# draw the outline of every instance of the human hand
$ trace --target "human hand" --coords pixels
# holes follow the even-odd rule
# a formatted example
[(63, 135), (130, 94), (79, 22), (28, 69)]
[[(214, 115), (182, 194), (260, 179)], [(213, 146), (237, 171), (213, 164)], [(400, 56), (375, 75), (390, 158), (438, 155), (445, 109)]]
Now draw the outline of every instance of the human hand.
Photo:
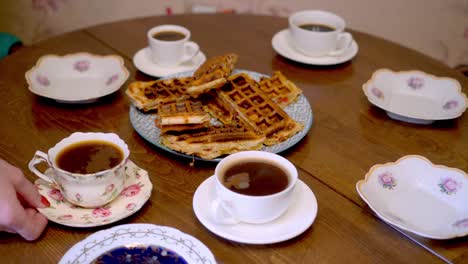
[(41, 196), (34, 185), (29, 181), (25, 177), (20, 169), (0, 159), (0, 231), (4, 231), (12, 233), (18, 233), (27, 240), (34, 240), (38, 238), (45, 228), (47, 224), (47, 218), (38, 212), (35, 208), (44, 208), (45, 206), (41, 201)]

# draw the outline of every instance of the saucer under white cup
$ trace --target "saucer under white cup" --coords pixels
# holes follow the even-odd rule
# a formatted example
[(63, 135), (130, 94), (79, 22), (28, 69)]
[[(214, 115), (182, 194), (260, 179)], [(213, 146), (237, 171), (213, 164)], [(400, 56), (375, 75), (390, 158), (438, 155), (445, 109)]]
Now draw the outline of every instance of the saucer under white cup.
[[(63, 225), (73, 227), (92, 227), (106, 225), (121, 220), (137, 212), (147, 201), (151, 197), (152, 184), (146, 171), (136, 166), (130, 159), (125, 166), (126, 181), (123, 190), (120, 195), (109, 203), (99, 208), (83, 208), (72, 204), (65, 200), (63, 196), (55, 184), (46, 182), (42, 179), (36, 179), (35, 184), (40, 194), (46, 198), (49, 202), (51, 206), (44, 208), (36, 208), (51, 221)], [(53, 170), (49, 169), (44, 173), (49, 175), (53, 174)]]
[(272, 44), (273, 48), (276, 52), (282, 56), (291, 60), (305, 64), (314, 65), (334, 65), (346, 62), (350, 60), (355, 57), (359, 49), (357, 44), (355, 40), (353, 40), (350, 46), (341, 54), (337, 56), (329, 56), (313, 57), (307, 56), (299, 52), (292, 46), (290, 33), (289, 29), (284, 29), (275, 34), (272, 40)]
[(209, 230), (215, 234), (226, 239), (237, 242), (251, 244), (270, 244), (288, 240), (301, 234), (311, 226), (316, 217), (318, 208), (315, 196), (311, 189), (303, 182), (298, 179), (292, 198), (291, 205), (283, 215), (276, 219), (270, 222), (262, 224), (248, 224), (242, 222), (234, 225), (218, 224), (213, 220), (209, 204), (216, 198), (215, 189), (215, 176), (211, 176), (202, 183), (197, 189), (193, 198), (193, 208), (196, 216), (201, 223)]
[(136, 68), (142, 72), (148, 75), (155, 77), (162, 77), (174, 74), (181, 72), (192, 71), (198, 68), (206, 59), (205, 54), (200, 50), (197, 55), (189, 61), (186, 62), (173, 67), (167, 67), (161, 66), (155, 63), (151, 59), (151, 52), (149, 47), (145, 47), (136, 53), (133, 58), (133, 62)]

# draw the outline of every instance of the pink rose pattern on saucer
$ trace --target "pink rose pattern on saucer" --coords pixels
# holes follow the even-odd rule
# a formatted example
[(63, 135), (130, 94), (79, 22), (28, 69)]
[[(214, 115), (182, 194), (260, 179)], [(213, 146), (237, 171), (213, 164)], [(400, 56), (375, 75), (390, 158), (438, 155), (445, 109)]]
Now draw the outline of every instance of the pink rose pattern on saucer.
[(446, 110), (450, 110), (458, 107), (458, 102), (454, 100), (451, 100), (447, 102), (443, 105), (443, 109)]
[(45, 76), (41, 75), (37, 75), (36, 79), (38, 83), (44, 86), (49, 86), (50, 84), (50, 80)]
[(440, 187), (440, 191), (445, 194), (450, 195), (456, 193), (461, 187), (461, 183), (460, 183), (449, 177), (442, 179), (441, 182), (437, 185)]
[(73, 66), (74, 69), (79, 72), (83, 72), (87, 71), (90, 67), (90, 61), (86, 60), (79, 60), (81, 61), (76, 61)]
[(383, 92), (379, 89), (375, 87), (374, 86), (371, 90), (372, 94), (378, 98), (381, 99), (385, 98), (384, 97), (384, 96)]
[[(62, 193), (56, 188), (57, 186), (47, 183), (39, 179), (35, 184), (40, 193), (46, 197), (51, 205), (49, 208), (38, 209), (50, 220), (64, 225), (82, 227), (103, 225), (117, 221), (138, 211), (148, 199), (151, 194), (152, 185), (149, 179), (147, 172), (136, 166), (133, 162), (129, 161), (125, 167), (126, 177), (125, 187), (115, 200), (104, 206), (97, 208), (82, 208), (66, 201)], [(106, 189), (107, 193), (116, 191), (115, 187), (111, 183)], [(81, 197), (74, 197), (78, 199)]]
[(391, 190), (396, 187), (396, 181), (395, 179), (390, 172), (384, 172), (378, 176), (379, 181), (383, 188), (387, 188), (387, 189)]
[(417, 77), (410, 77), (407, 82), (407, 85), (413, 89), (416, 90), (420, 89), (424, 86), (424, 82), (423, 78)]
[(468, 228), (468, 218), (464, 218), (464, 219), (457, 221), (452, 225), (459, 228)]
[(117, 80), (118, 80), (119, 76), (118, 74), (115, 74), (110, 77), (108, 79), (106, 83), (107, 86), (111, 85), (113, 83)]

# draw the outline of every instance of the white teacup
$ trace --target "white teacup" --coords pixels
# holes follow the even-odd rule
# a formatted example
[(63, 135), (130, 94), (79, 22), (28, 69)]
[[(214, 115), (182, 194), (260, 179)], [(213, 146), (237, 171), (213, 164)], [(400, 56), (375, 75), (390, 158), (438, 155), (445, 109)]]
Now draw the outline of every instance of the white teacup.
[[(125, 165), (129, 156), (129, 150), (127, 145), (116, 134), (110, 133), (88, 133), (76, 132), (58, 142), (55, 146), (48, 150), (47, 154), (40, 151), (37, 151), (32, 159), (29, 163), (29, 169), (39, 177), (46, 181), (57, 185), (66, 200), (81, 207), (92, 208), (99, 207), (110, 202), (118, 196), (124, 187), (125, 177)], [(96, 141), (96, 140), (110, 143), (121, 151), (123, 155), (122, 160), (114, 167), (94, 173), (86, 174), (74, 173), (66, 171), (58, 167), (57, 162), (57, 158), (60, 153), (69, 146), (82, 142), (91, 141)], [(44, 161), (50, 169), (51, 167), (53, 173), (42, 173), (35, 166)]]
[(313, 57), (326, 56), (338, 56), (344, 53), (351, 44), (353, 39), (351, 34), (344, 31), (346, 25), (344, 19), (332, 13), (318, 10), (306, 10), (294, 13), (289, 16), (289, 28), (291, 36), (291, 41), (294, 48), (305, 55)]
[(176, 25), (161, 25), (151, 28), (147, 33), (148, 42), (151, 53), (151, 58), (153, 62), (161, 66), (174, 67), (180, 64), (191, 60), (199, 53), (199, 45), (192, 41), (189, 41), (191, 34), (187, 28)]
[[(286, 159), (278, 155), (272, 153), (260, 151), (244, 151), (229, 155), (225, 158), (216, 166), (215, 173), (216, 198), (211, 205), (211, 214), (214, 221), (221, 224), (235, 224), (241, 222), (259, 224), (269, 222), (279, 217), (288, 209), (298, 177), (297, 171), (294, 165)], [(280, 169), (287, 175), (287, 184), (284, 189), (278, 192), (266, 195), (258, 196), (243, 194), (234, 191), (225, 186), (225, 173), (234, 166), (253, 161), (259, 161)], [(266, 171), (271, 172), (273, 168), (265, 167)]]

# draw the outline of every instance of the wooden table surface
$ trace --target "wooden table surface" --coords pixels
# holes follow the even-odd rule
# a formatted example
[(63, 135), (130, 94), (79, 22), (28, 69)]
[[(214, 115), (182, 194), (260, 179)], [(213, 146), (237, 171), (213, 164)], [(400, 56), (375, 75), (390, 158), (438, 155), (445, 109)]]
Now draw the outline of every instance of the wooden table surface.
[[(362, 92), (362, 86), (376, 69), (408, 70), (417, 69), (439, 76), (446, 76), (458, 79), (467, 94), (468, 79), (454, 70), (418, 52), (379, 38), (351, 30), (359, 46), (359, 54), (349, 62), (334, 66), (308, 66), (288, 60), (275, 53), (271, 46), (271, 39), (275, 33), (287, 27), (287, 18), (246, 15), (183, 15), (138, 19), (103, 25), (59, 36), (26, 48), (0, 61), (0, 115), (2, 126), (0, 133), (0, 157), (21, 168), (30, 180), (36, 179), (27, 169), (27, 164), (36, 150), (46, 151), (61, 139), (76, 131), (116, 132), (129, 145), (131, 160), (149, 172), (154, 188), (150, 200), (139, 212), (128, 218), (104, 227), (92, 228), (72, 228), (50, 222), (43, 235), (36, 242), (27, 242), (17, 235), (0, 233), (2, 263), (55, 263), (73, 245), (98, 230), (126, 223), (148, 223), (174, 227), (197, 238), (209, 247), (219, 263), (441, 263), (445, 262), (468, 263), (468, 237), (446, 240), (427, 239), (393, 228), (376, 217), (360, 198), (355, 189), (355, 185), (373, 165), (394, 161), (407, 154), (419, 154), (436, 163), (468, 171), (468, 118), (466, 114), (455, 120), (439, 122), (426, 126), (408, 124), (389, 119), (384, 112), (371, 105)], [(158, 24), (178, 24), (190, 28), (193, 38), (208, 57), (233, 52), (239, 55), (238, 68), (269, 74), (278, 69), (301, 88), (312, 106), (314, 118), (312, 128), (304, 139), (291, 149), (281, 154), (292, 162), (299, 169), (299, 177), (313, 190), (318, 201), (318, 215), (312, 226), (302, 234), (288, 241), (270, 245), (250, 245), (232, 242), (211, 233), (196, 218), (192, 208), (192, 197), (198, 186), (213, 173), (215, 164), (199, 162), (190, 167), (190, 161), (168, 153), (146, 142), (132, 127), (129, 120), (129, 100), (124, 93), (127, 84), (135, 79), (144, 80), (150, 79), (136, 70), (132, 62), (133, 55), (146, 45), (146, 30)], [(24, 75), (41, 56), (48, 54), (63, 54), (86, 52), (104, 55), (115, 54), (122, 56), (131, 75), (128, 81), (119, 91), (92, 104), (84, 105), (66, 105), (36, 96), (28, 90)]]

